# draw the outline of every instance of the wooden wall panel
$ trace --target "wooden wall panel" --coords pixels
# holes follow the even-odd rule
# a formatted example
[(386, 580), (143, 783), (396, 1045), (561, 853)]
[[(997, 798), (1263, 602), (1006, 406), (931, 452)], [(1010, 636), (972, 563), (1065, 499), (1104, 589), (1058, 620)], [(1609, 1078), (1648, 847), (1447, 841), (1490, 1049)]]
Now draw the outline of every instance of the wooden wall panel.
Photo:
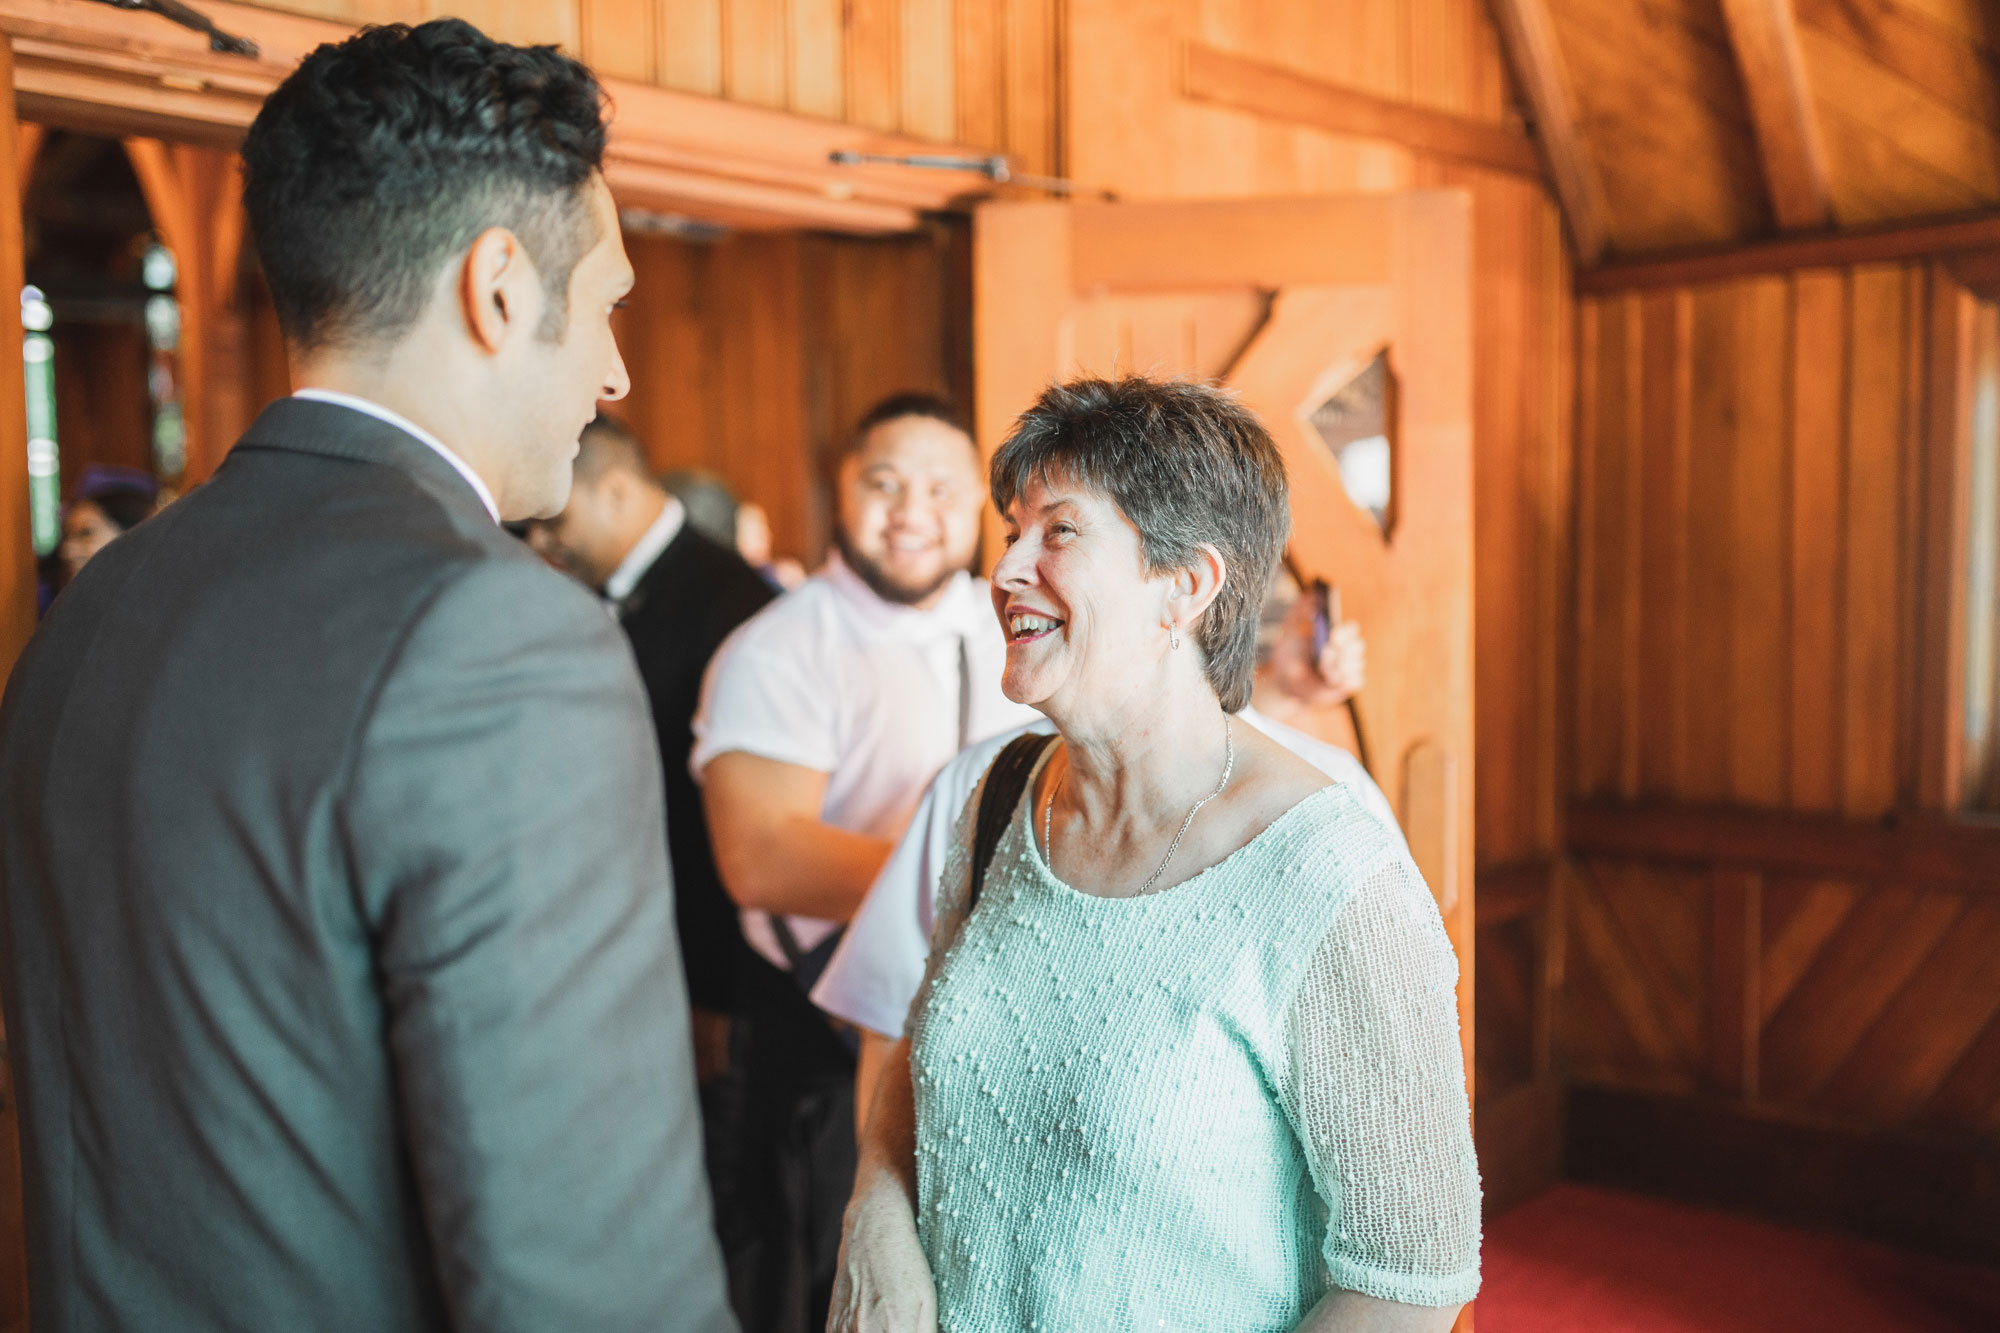
[[(664, 86), (686, 92), (718, 96), (724, 93), (725, 42), (723, 20), (723, 0), (656, 0), (655, 25), (658, 49), (655, 61), (655, 79)], [(609, 27), (600, 30), (605, 39), (614, 38), (617, 30)], [(582, 54), (586, 60), (594, 59), (594, 49), (586, 48)]]
[(1561, 1066), (1578, 1081), (1619, 1089), (1717, 1097), (1763, 1113), (1895, 1132), (2000, 1133), (2000, 901), (1987, 891), (1867, 881), (1820, 881), (1754, 868), (1691, 867), (1593, 857), (1582, 865), (1569, 901), (1571, 948), (1557, 1033)]
[(1911, 262), (1793, 273), (1591, 297), (1587, 306), (1580, 511), (1576, 792), (1586, 797), (1635, 797), (1882, 815), (1915, 789), (1919, 603), (1917, 440), (1926, 418), (1929, 292), (1950, 278)]
[[(447, 14), (462, 17), (503, 40), (561, 44), (607, 75), (940, 141), (954, 141), (1011, 154), (1019, 171), (1051, 172), (1062, 155), (1061, 0), (279, 0), (264, 6), (346, 23), (415, 22)], [(1481, 47), (1428, 67), (1423, 86), (1449, 100), (1471, 85), (1497, 106), (1489, 81), (1468, 83), (1467, 65), (1497, 66), (1497, 56)], [(1427, 5), (1473, 6), (1477, 0), (1424, 0)], [(1376, 8), (1394, 10), (1401, 0), (1374, 0)]]
[(1476, 831), (1480, 864), (1492, 867), (1545, 857), (1559, 846), (1565, 716), (1571, 676), (1573, 463), (1572, 426), (1576, 334), (1560, 215), (1543, 189), (1487, 173), (1474, 194), (1474, 393), (1476, 694)]
[(1436, 183), (1409, 150), (1383, 142), (1350, 138), (1186, 99), (1180, 85), (1181, 44), (1192, 41), (1366, 92), (1499, 124), (1509, 116), (1504, 70), (1485, 5), (1462, 0), (1363, 0), (1341, 5), (1311, 5), (1282, 0), (1195, 0), (1180, 6), (1140, 6), (1121, 0), (1067, 0), (1062, 106), (1065, 166), (1077, 180), (1133, 199), (1388, 190)]
[[(1943, 518), (1927, 509), (1926, 460), (1949, 459), (1973, 415), (1960, 370), (1975, 363), (1953, 342), (1970, 298), (1943, 267), (1912, 261), (1788, 272), (1586, 297), (1580, 319), (1581, 394), (1575, 791), (1595, 803), (1571, 827), (1583, 855), (1570, 896), (1568, 969), (1556, 1004), (1557, 1069), (1594, 1088), (1683, 1099), (1761, 1126), (1840, 1126), (1857, 1141), (2000, 1134), (2000, 877), (2000, 844), (1954, 856), (1867, 859), (1861, 840), (1803, 867), (1775, 848), (1879, 831), (1890, 814), (1917, 828), (1955, 806), (1934, 767), (1946, 748), (1918, 738), (1949, 723), (1926, 663), (1926, 532)], [(1728, 820), (1772, 830), (1760, 844), (1686, 812), (1729, 806)], [(1683, 835), (1607, 844), (1605, 829), (1673, 826), (1678, 806)]]
[(1897, 678), (1901, 498), (1908, 358), (1912, 330), (1906, 276), (1899, 266), (1868, 266), (1853, 272), (1849, 338), (1853, 359), (1849, 378), (1847, 457), (1842, 547), (1844, 555), (1842, 806), (1849, 815), (1880, 812), (1893, 804), (1896, 790)]
[(1851, 340), (1847, 337), (1847, 283), (1837, 270), (1802, 271), (1791, 278), (1793, 309), (1791, 353), (1789, 620), (1791, 700), (1785, 719), (1790, 733), (1790, 804), (1797, 809), (1828, 810), (1838, 802), (1837, 757), (1841, 751), (1841, 665), (1840, 518), (1844, 486), (1845, 410)]

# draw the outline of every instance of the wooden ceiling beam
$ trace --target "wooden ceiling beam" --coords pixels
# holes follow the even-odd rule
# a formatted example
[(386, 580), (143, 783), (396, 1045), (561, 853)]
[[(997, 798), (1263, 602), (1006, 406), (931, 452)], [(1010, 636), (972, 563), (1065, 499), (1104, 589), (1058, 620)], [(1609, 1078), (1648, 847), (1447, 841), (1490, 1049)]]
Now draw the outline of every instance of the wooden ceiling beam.
[(1947, 260), (1947, 267), (1956, 279), (1984, 300), (2000, 302), (2000, 244), (1996, 244), (1994, 248), (1957, 255)]
[(1831, 267), (1922, 258), (1964, 256), (2000, 248), (2000, 211), (1889, 226), (1783, 239), (1730, 248), (1697, 250), (1608, 264), (1578, 272), (1576, 290), (1586, 294), (1701, 283), (1815, 267)]
[(1542, 180), (1542, 162), (1530, 137), (1509, 126), (1388, 99), (1268, 63), (1253, 60), (1198, 42), (1187, 42), (1183, 48), (1182, 91), (1187, 98), (1342, 135), (1391, 141), (1415, 152)]
[[(604, 79), (613, 110), (604, 171), (621, 203), (682, 211), (726, 225), (755, 228), (822, 228), (867, 233), (913, 230), (922, 212), (960, 207), (966, 197), (992, 193), (991, 183), (973, 170), (915, 170), (889, 165), (833, 166), (831, 153), (984, 157), (978, 150), (615, 79)], [(309, 49), (351, 35), (352, 26), (268, 11), (226, 0), (205, 0), (204, 8), (222, 28), (257, 40), (262, 53), (254, 59), (212, 53), (198, 36), (151, 16), (78, 0), (0, 0), (0, 32), (13, 41), (15, 98), (21, 114), (52, 125), (125, 138), (163, 137), (229, 148), (239, 142), (264, 100)]]
[(1491, 8), (1508, 60), (1531, 107), (1534, 135), (1541, 145), (1581, 265), (1597, 264), (1609, 246), (1608, 213), (1601, 179), (1580, 132), (1571, 87), (1545, 0), (1491, 0)]
[(1747, 99), (1774, 219), (1782, 232), (1807, 231), (1830, 227), (1834, 220), (1826, 152), (1808, 90), (1792, 0), (1721, 0), (1721, 7)]

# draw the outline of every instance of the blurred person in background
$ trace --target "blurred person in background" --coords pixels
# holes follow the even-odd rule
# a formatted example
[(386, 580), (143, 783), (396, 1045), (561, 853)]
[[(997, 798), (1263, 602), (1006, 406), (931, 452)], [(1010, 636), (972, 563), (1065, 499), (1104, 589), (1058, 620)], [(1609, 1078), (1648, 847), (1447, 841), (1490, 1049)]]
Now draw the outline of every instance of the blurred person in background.
[(732, 1302), (740, 1312), (753, 1308), (751, 1250), (757, 1242), (738, 1178), (745, 1089), (746, 1006), (741, 992), (748, 956), (736, 908), (718, 878), (699, 790), (690, 774), (691, 724), (706, 666), (727, 635), (772, 599), (772, 591), (730, 546), (712, 534), (728, 530), (733, 502), (718, 481), (689, 484), (696, 474), (681, 473), (678, 495), (651, 473), (640, 439), (623, 423), (601, 413), (582, 433), (568, 501), (559, 515), (529, 524), (527, 538), (536, 551), (606, 599), (629, 640), (648, 696), (665, 783), (667, 840), (674, 875), (678, 933), (687, 976), (708, 1170), (716, 1205), (717, 1229), (730, 1270)]
[(970, 574), (985, 500), (978, 451), (949, 403), (919, 394), (884, 400), (863, 417), (838, 465), (836, 549), (825, 568), (737, 630), (717, 654), (705, 682), (691, 763), (702, 784), (721, 879), (743, 912), (744, 934), (757, 955), (760, 1011), (753, 1023), (751, 1123), (745, 1158), (762, 1171), (770, 1262), (766, 1318), (745, 1320), (752, 1331), (823, 1327), (854, 1158), (853, 1038), (813, 1006), (807, 995), (935, 772), (965, 745), (1020, 725), (1034, 715), (1000, 693), (1005, 647), (984, 584)]
[(808, 576), (804, 566), (794, 558), (774, 555), (774, 538), (769, 515), (762, 505), (747, 501), (739, 506), (736, 518), (736, 543), (739, 551), (776, 589), (789, 590), (802, 584)]
[(773, 533), (767, 511), (757, 502), (740, 500), (721, 477), (696, 468), (671, 471), (661, 478), (662, 484), (687, 508), (690, 524), (718, 543), (733, 547), (777, 592), (798, 586), (807, 576), (803, 565), (788, 557), (775, 557)]
[(97, 463), (86, 469), (62, 518), (61, 535), (43, 602), (69, 584), (91, 558), (117, 538), (157, 512), (160, 498), (157, 480), (149, 473), (132, 468)]

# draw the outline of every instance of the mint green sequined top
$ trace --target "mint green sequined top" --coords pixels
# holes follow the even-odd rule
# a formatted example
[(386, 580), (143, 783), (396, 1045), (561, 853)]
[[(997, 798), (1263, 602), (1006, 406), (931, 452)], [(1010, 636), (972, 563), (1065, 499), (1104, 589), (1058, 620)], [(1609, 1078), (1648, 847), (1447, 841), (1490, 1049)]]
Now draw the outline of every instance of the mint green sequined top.
[(1027, 797), (999, 845), (976, 912), (966, 921), (972, 797), (940, 885), (938, 931), (911, 1024), (921, 1238), (934, 1275), (945, 1333), (1162, 1329), (1250, 1333), (1293, 1329), (1333, 1286), (1389, 1300), (1440, 1307), (1469, 1301), (1478, 1289), (1479, 1195), (1455, 1008), (1456, 961), (1432, 898), (1405, 852), (1344, 786), (1312, 794), (1218, 866), (1149, 896), (1117, 900), (1078, 892), (1052, 876), (1028, 830)]

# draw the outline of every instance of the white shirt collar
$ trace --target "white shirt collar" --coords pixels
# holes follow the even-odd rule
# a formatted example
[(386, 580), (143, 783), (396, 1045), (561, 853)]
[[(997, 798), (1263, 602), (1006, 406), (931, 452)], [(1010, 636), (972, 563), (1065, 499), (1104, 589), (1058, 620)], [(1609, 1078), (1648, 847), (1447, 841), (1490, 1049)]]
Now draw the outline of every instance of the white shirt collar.
[(632, 547), (604, 584), (603, 594), (607, 600), (616, 603), (628, 596), (680, 531), (685, 518), (684, 506), (674, 497), (668, 496), (660, 514)]
[(497, 504), (487, 484), (455, 453), (435, 436), (396, 412), (370, 400), (342, 392), (320, 388), (305, 388), (294, 393), (292, 397), (342, 406), (375, 418), (410, 435), (443, 458), (469, 483), (496, 524), (500, 521)]
[(868, 631), (897, 639), (919, 641), (948, 636), (973, 636), (991, 628), (994, 618), (985, 584), (962, 571), (954, 575), (938, 605), (928, 610), (885, 600), (845, 563), (837, 550), (830, 553), (820, 575), (856, 615), (857, 622)]

